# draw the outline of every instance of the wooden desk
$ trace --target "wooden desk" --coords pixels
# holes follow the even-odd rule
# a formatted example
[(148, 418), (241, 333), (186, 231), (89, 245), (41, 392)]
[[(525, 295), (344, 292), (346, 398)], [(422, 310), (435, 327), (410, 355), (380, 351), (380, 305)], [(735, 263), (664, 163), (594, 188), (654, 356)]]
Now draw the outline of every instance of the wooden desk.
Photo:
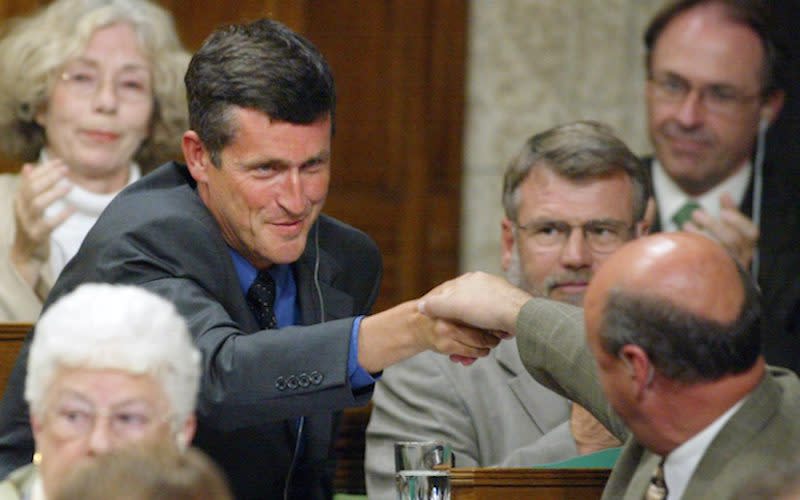
[(451, 474), (452, 500), (514, 500), (521, 499), (552, 500), (573, 500), (600, 499), (611, 469), (598, 468), (540, 469), (532, 468), (453, 468)]
[(0, 391), (4, 391), (10, 374), (23, 343), (26, 335), (33, 325), (27, 323), (0, 323)]

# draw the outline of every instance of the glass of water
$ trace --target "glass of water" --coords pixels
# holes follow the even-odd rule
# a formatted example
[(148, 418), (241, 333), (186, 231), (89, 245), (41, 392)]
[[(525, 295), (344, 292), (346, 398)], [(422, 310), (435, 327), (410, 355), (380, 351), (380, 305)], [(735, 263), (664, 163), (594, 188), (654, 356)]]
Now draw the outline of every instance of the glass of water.
[(405, 470), (397, 473), (396, 477), (398, 496), (398, 500), (450, 500), (450, 475), (448, 471), (444, 470)]
[(450, 480), (448, 470), (455, 464), (451, 446), (443, 441), (407, 441), (394, 443), (396, 483), (399, 500), (450, 500)]

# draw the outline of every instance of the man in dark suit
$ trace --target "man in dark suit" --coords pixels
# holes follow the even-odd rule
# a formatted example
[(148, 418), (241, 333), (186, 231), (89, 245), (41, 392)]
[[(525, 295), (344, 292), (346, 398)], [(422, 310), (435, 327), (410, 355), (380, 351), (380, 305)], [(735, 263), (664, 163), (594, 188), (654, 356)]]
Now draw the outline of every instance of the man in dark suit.
[[(335, 97), (333, 78), (323, 57), (311, 43), (277, 22), (263, 21), (223, 28), (212, 34), (192, 59), (186, 77), (191, 129), (184, 134), (182, 144), (186, 165), (168, 163), (118, 196), (109, 206), (53, 288), (45, 307), (84, 281), (138, 284), (171, 300), (185, 317), (202, 353), (204, 369), (199, 399), (197, 444), (223, 466), (238, 498), (331, 498), (332, 442), (339, 409), (367, 402), (374, 383), (373, 375), (391, 364), (429, 348), (467, 361), (487, 354), (498, 338), (466, 328), (448, 328), (418, 313), (414, 300), (372, 316), (366, 316), (379, 290), (381, 259), (374, 242), (360, 231), (320, 214), (328, 190)], [(6, 472), (29, 460), (34, 450), (22, 395), (27, 348), (22, 349), (0, 412), (0, 459)]]
[(764, 297), (763, 350), (768, 362), (800, 371), (800, 283), (796, 278), (800, 273), (800, 190), (797, 185), (796, 165), (762, 165), (766, 130), (781, 110), (785, 93), (781, 90), (782, 60), (763, 2), (756, 0), (678, 0), (666, 6), (651, 22), (645, 33), (647, 73), (646, 101), (649, 134), (654, 148), (654, 158), (649, 159), (658, 211), (653, 230), (673, 231), (680, 229), (708, 234), (722, 243), (757, 277)]
[(626, 443), (606, 487), (603, 498), (624, 499), (664, 498), (728, 498), (754, 475), (765, 472), (776, 464), (793, 460), (800, 445), (800, 381), (791, 370), (767, 366), (760, 352), (760, 310), (758, 291), (748, 273), (719, 244), (704, 236), (680, 232), (642, 237), (625, 245), (610, 257), (592, 279), (584, 301), (585, 310), (533, 297), (499, 278), (478, 272), (448, 282), (422, 299), (423, 310), (432, 316), (452, 319), (486, 329), (516, 332), (520, 355), (527, 370), (543, 384), (585, 407)]

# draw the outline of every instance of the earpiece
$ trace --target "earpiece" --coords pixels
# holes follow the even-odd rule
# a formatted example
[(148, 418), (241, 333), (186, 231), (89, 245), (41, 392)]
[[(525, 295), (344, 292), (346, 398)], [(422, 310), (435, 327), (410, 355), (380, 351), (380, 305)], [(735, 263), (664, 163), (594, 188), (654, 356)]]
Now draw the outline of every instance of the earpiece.
[(766, 131), (770, 124), (772, 116), (771, 110), (767, 107), (763, 107), (760, 114), (759, 127), (759, 132), (762, 133)]
[(176, 433), (175, 437), (177, 449), (181, 451), (185, 451), (187, 448), (186, 436), (185, 432), (181, 431), (180, 431)]
[(318, 295), (320, 310), (320, 321), (321, 323), (326, 321), (325, 306), (320, 284), (319, 281), (319, 271), (320, 259), (319, 254), (320, 250), (319, 245), (319, 228), (320, 222), (319, 219), (315, 222), (314, 231), (315, 256), (314, 271), (314, 275), (313, 273), (315, 287)]
[[(765, 155), (767, 131), (770, 125), (773, 115), (773, 108), (764, 105), (761, 109), (753, 163), (753, 168), (751, 218), (754, 225), (760, 229), (761, 213), (761, 202), (763, 187), (763, 164)], [(756, 247), (751, 262), (750, 269), (753, 276), (759, 276), (760, 264), (760, 258), (758, 247)]]

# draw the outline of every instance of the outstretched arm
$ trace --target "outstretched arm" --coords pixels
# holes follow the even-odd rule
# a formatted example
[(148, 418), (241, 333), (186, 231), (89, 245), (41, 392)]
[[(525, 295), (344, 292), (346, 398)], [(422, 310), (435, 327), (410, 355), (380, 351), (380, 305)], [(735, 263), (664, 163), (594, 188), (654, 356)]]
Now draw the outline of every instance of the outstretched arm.
[(517, 317), (522, 307), (532, 296), (526, 292), (512, 285), (503, 278), (482, 272), (470, 272), (440, 285), (420, 299), (419, 304), (420, 310), (429, 316), (469, 325), (485, 331), (496, 332), (500, 337), (504, 334), (515, 335)]

